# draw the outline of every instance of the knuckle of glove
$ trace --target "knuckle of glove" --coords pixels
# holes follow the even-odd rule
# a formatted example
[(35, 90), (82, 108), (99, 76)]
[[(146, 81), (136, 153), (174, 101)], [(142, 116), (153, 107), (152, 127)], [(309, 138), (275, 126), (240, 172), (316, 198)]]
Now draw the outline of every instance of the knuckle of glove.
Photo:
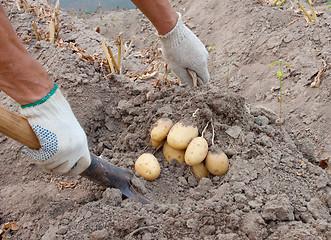
[[(35, 161), (35, 164), (39, 166), (48, 172), (58, 174), (64, 174), (68, 173), (71, 169), (77, 162), (77, 161), (83, 157), (89, 160), (89, 154), (86, 135), (80, 126), (76, 126), (70, 130), (62, 132), (56, 134), (38, 125), (33, 125), (32, 127), (37, 136), (41, 146), (40, 150), (36, 150), (28, 148), (27, 147), (23, 148), (22, 153), (26, 155)], [(80, 172), (77, 169), (76, 172)]]

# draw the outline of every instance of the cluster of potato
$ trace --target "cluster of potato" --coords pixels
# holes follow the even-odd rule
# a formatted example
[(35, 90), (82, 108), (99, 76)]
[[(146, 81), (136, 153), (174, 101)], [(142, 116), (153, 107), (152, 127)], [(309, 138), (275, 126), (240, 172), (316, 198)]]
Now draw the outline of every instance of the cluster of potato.
[[(208, 177), (209, 173), (219, 176), (225, 174), (229, 166), (229, 161), (225, 153), (215, 148), (208, 148), (208, 144), (205, 138), (198, 136), (198, 128), (191, 123), (182, 121), (175, 124), (168, 118), (160, 118), (153, 126), (150, 133), (151, 141), (151, 145), (156, 148), (160, 147), (163, 143), (163, 153), (165, 158), (169, 163), (173, 160), (175, 160), (180, 164), (186, 163), (187, 165), (192, 166), (193, 172), (197, 178)], [(154, 180), (160, 175), (160, 165), (157, 159), (151, 153), (145, 153), (137, 159), (135, 166), (135, 171), (137, 172), (143, 177), (148, 180)]]

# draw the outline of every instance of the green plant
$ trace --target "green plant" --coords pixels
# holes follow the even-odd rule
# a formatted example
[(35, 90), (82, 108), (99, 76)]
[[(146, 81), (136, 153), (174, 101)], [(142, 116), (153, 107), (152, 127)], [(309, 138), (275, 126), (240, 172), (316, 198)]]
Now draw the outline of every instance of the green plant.
[[(278, 4), (279, 0), (276, 0), (274, 1), (273, 6), (275, 7), (275, 6), (279, 6), (279, 7), (282, 6), (286, 2), (286, 0), (283, 0)], [(278, 4), (278, 5), (277, 5)]]
[(280, 6), (282, 6), (286, 1), (287, 0), (283, 0), (279, 5)]
[(210, 55), (209, 62), (211, 64), (210, 68), (214, 69), (215, 65), (216, 51), (216, 42), (212, 42), (212, 43), (209, 42), (207, 46), (207, 49)]
[(227, 95), (229, 92), (230, 78), (230, 67), (231, 65), (235, 67), (238, 67), (238, 65), (234, 63), (230, 62), (225, 63), (227, 64)]
[(271, 67), (276, 64), (279, 64), (279, 71), (277, 71), (276, 75), (279, 80), (280, 87), (279, 88), (279, 96), (280, 110), (279, 114), (280, 122), (281, 124), (282, 110), (282, 79), (284, 74), (283, 69), (283, 63), (291, 68), (293, 67), (288, 63), (282, 61), (284, 60), (280, 59), (279, 61), (276, 61), (272, 63), (269, 67)]

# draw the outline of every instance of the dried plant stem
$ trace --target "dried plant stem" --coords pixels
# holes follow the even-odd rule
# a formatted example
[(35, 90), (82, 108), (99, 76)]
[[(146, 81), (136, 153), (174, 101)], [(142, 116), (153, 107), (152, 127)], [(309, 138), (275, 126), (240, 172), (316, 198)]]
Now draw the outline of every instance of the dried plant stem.
[(49, 28), (49, 40), (53, 45), (55, 42), (55, 21), (53, 17), (52, 17)]
[(34, 31), (37, 41), (40, 41), (41, 40), (41, 36), (38, 30), (38, 28), (36, 22), (33, 22), (32, 26), (33, 26)]
[(315, 80), (311, 83), (310, 87), (314, 88), (318, 88), (320, 85), (321, 78), (327, 67), (327, 65), (325, 61), (325, 60), (322, 59), (322, 66), (317, 75), (314, 79)]
[(132, 36), (130, 43), (125, 52), (123, 56), (124, 60), (126, 58), (130, 51), (132, 47), (135, 37), (136, 36)]
[(316, 22), (318, 22), (317, 16), (316, 13), (314, 6), (314, 5), (311, 0), (308, 0), (308, 1), (310, 8), (313, 20)]
[(22, 0), (22, 4), (25, 11), (25, 12), (29, 13), (30, 11), (29, 6), (26, 0)]
[(118, 64), (116, 62), (110, 47), (108, 45), (107, 48), (110, 55), (112, 61), (118, 73), (120, 72), (120, 70)]
[(262, 2), (260, 1), (262, 0), (257, 0), (261, 6), (264, 6)]
[(60, 2), (61, 1), (57, 0), (54, 7), (54, 11), (56, 16), (58, 15), (60, 7), (59, 8)]
[(118, 37), (117, 45), (118, 47), (118, 64), (117, 62), (119, 69), (119, 74), (123, 73), (122, 72), (121, 64), (122, 60), (122, 55), (123, 39), (123, 33), (121, 32)]
[(313, 21), (311, 19), (311, 18), (308, 13), (301, 4), (297, 1), (297, 4), (307, 17), (309, 22)]
[(105, 45), (103, 41), (101, 39), (101, 43), (105, 54), (111, 71), (111, 73), (114, 73), (115, 72), (114, 67), (110, 58), (109, 54)]
[(21, 9), (19, 1), (20, 2), (19, 0), (15, 0), (15, 4), (18, 10), (20, 11)]

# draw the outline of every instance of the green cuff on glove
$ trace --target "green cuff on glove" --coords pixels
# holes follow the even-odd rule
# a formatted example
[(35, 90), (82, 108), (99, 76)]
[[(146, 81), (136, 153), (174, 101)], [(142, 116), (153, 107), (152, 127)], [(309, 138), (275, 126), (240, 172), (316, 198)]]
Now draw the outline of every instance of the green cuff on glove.
[(48, 100), (56, 91), (58, 89), (58, 85), (55, 83), (54, 82), (54, 86), (53, 88), (46, 96), (39, 100), (33, 103), (28, 104), (24, 105), (21, 105), (21, 107), (22, 109), (30, 107), (33, 107), (41, 104)]

